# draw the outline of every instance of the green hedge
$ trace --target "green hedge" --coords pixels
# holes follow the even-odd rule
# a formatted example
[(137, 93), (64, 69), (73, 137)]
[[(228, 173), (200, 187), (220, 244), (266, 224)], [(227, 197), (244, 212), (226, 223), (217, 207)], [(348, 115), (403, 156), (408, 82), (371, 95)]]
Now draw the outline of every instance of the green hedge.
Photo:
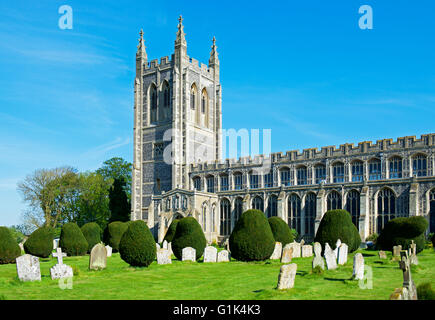
[(325, 243), (328, 243), (332, 249), (335, 249), (336, 243), (339, 238), (342, 243), (347, 244), (350, 252), (352, 252), (358, 249), (361, 243), (361, 238), (357, 229), (353, 223), (349, 212), (341, 209), (326, 211), (319, 225), (314, 242), (320, 242), (324, 251)]
[(196, 251), (196, 261), (202, 256), (207, 243), (205, 238), (204, 233), (200, 225), (194, 217), (186, 217), (179, 220), (177, 224), (176, 229), (174, 236), (172, 240), (172, 248), (173, 252), (177, 259), (182, 260), (182, 250), (187, 247), (193, 247)]
[(275, 240), (269, 223), (263, 212), (254, 209), (246, 211), (242, 214), (229, 238), (229, 244), (232, 258), (242, 261), (259, 261), (269, 259), (274, 250), (275, 244)]
[(287, 244), (293, 242), (294, 240), (293, 234), (292, 234), (291, 230), (288, 225), (284, 220), (279, 217), (274, 216), (276, 217), (270, 217), (268, 220), (270, 226), (275, 240), (277, 242), (281, 242), (283, 247)]
[(7, 227), (0, 227), (0, 264), (15, 263), (16, 258), (21, 255), (21, 250)]
[(54, 229), (49, 227), (41, 227), (33, 232), (29, 237), (24, 244), (24, 249), (25, 253), (33, 255), (38, 257), (45, 258), (49, 257), (53, 250)]
[(122, 236), (119, 246), (120, 257), (126, 262), (132, 266), (143, 267), (149, 266), (156, 258), (156, 244), (153, 235), (144, 221), (139, 220), (129, 223), (127, 229)]
[(88, 243), (88, 253), (90, 253), (93, 247), (97, 244), (101, 242), (101, 235), (102, 231), (100, 227), (97, 223), (93, 222), (91, 222), (86, 224), (81, 227), (81, 230)]
[(381, 232), (377, 241), (377, 249), (392, 251), (394, 246), (401, 245), (403, 250), (408, 250), (413, 240), (417, 246), (417, 253), (421, 252), (424, 248), (425, 244), (425, 238), (424, 233), (428, 226), (427, 220), (421, 216), (415, 216), (411, 217), (401, 217), (390, 220)]
[(81, 230), (76, 223), (70, 222), (62, 226), (60, 237), (59, 245), (63, 252), (67, 253), (67, 256), (81, 256), (87, 254), (88, 245), (87, 241), (83, 234)]
[(122, 237), (124, 233), (128, 228), (130, 222), (126, 222), (116, 221), (108, 224), (104, 232), (104, 243), (109, 246), (112, 247), (113, 252), (118, 252), (119, 250), (119, 244)]
[(164, 241), (165, 239), (168, 243), (172, 242), (173, 238), (175, 234), (177, 225), (180, 219), (174, 219), (171, 223), (169, 227), (163, 240)]

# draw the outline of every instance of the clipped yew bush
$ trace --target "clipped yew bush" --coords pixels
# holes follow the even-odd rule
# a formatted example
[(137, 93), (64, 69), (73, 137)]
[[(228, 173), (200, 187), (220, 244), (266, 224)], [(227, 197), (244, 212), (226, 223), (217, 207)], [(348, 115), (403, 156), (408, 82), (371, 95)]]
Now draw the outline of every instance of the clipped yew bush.
[(408, 250), (413, 240), (416, 244), (417, 248), (417, 253), (421, 252), (425, 246), (425, 238), (424, 234), (428, 226), (427, 220), (421, 216), (415, 216), (411, 217), (401, 217), (390, 220), (381, 232), (377, 241), (377, 249), (392, 251), (394, 246), (401, 245), (403, 250)]
[(196, 251), (196, 261), (202, 256), (207, 243), (205, 238), (204, 233), (200, 225), (197, 220), (193, 217), (186, 217), (179, 220), (177, 224), (176, 229), (174, 236), (172, 240), (172, 248), (173, 252), (177, 259), (182, 260), (182, 250), (187, 247), (193, 247)]
[(174, 219), (171, 223), (167, 231), (163, 240), (164, 241), (165, 239), (168, 243), (171, 242), (172, 242), (173, 238), (174, 237), (177, 225), (180, 219)]
[(77, 256), (86, 255), (88, 247), (88, 243), (81, 230), (76, 223), (70, 222), (63, 225), (61, 231), (59, 245), (63, 251), (69, 256)]
[(330, 210), (325, 213), (320, 223), (315, 238), (315, 242), (321, 243), (323, 250), (326, 242), (328, 243), (332, 249), (335, 249), (337, 240), (340, 239), (342, 243), (347, 244), (350, 252), (352, 252), (358, 249), (361, 243), (361, 238), (356, 227), (352, 222), (351, 216), (348, 211), (340, 209)]
[(229, 238), (229, 244), (232, 258), (242, 261), (259, 261), (269, 259), (273, 252), (275, 245), (275, 239), (268, 221), (263, 212), (253, 209), (247, 211), (242, 214)]
[(97, 223), (93, 222), (91, 222), (86, 224), (81, 227), (81, 230), (88, 243), (88, 248), (87, 250), (89, 254), (90, 252), (95, 245), (101, 242), (101, 235), (102, 231), (100, 227)]
[(126, 262), (132, 266), (141, 267), (147, 267), (153, 262), (156, 257), (156, 246), (153, 235), (144, 221), (138, 220), (128, 224), (128, 228), (123, 234), (119, 244), (120, 257)]
[(131, 222), (126, 222), (116, 221), (108, 224), (104, 232), (104, 243), (109, 246), (112, 247), (113, 252), (118, 252), (119, 250), (119, 244), (122, 237)]
[(15, 263), (16, 258), (21, 255), (21, 250), (7, 227), (0, 227), (0, 264)]
[(24, 249), (25, 253), (35, 256), (43, 258), (48, 258), (53, 250), (54, 229), (49, 227), (42, 227), (35, 230), (28, 238), (24, 244)]
[(293, 234), (292, 234), (291, 230), (288, 225), (282, 218), (274, 216), (269, 218), (268, 221), (273, 234), (274, 238), (276, 242), (281, 242), (283, 247), (287, 244), (293, 242), (294, 240)]

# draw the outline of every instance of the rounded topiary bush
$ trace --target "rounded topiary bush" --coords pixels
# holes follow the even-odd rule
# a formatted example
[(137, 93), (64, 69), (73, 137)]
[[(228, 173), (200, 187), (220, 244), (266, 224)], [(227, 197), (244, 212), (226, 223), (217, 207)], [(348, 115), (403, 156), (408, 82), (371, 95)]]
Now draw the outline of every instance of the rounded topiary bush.
[(177, 259), (182, 260), (182, 250), (187, 247), (193, 247), (196, 251), (196, 261), (203, 255), (204, 250), (206, 246), (206, 239), (203, 231), (200, 225), (194, 217), (186, 217), (179, 220), (177, 224), (176, 229), (174, 236), (172, 240), (172, 248), (173, 252)]
[(0, 227), (0, 264), (15, 263), (16, 258), (20, 256), (21, 252), (21, 249), (12, 236), (9, 229), (6, 227)]
[(269, 259), (274, 250), (275, 244), (275, 239), (268, 221), (263, 212), (254, 209), (246, 211), (242, 214), (229, 238), (229, 244), (232, 258), (242, 261), (259, 261)]
[(283, 247), (287, 244), (293, 242), (294, 240), (293, 234), (292, 234), (291, 230), (288, 225), (284, 220), (279, 217), (274, 216), (276, 217), (270, 217), (268, 220), (270, 226), (275, 240), (277, 242), (281, 242)]
[(85, 224), (81, 228), (81, 230), (88, 243), (88, 248), (87, 250), (89, 254), (90, 252), (95, 245), (101, 242), (101, 235), (102, 231), (100, 227), (97, 223), (93, 222)]
[(144, 221), (140, 220), (129, 223), (127, 229), (122, 236), (119, 246), (120, 257), (126, 262), (132, 266), (143, 267), (147, 267), (153, 262), (156, 257), (156, 246), (153, 235)]
[(63, 252), (67, 253), (67, 256), (77, 256), (86, 255), (88, 247), (88, 243), (81, 230), (76, 223), (70, 222), (62, 226), (60, 237), (59, 245)]
[(33, 232), (29, 237), (24, 244), (24, 249), (25, 253), (33, 255), (38, 257), (45, 258), (49, 257), (53, 250), (54, 229), (49, 227), (41, 227)]
[(413, 240), (416, 244), (417, 248), (417, 253), (421, 252), (425, 246), (425, 238), (424, 233), (428, 226), (427, 220), (421, 216), (414, 216), (412, 217), (401, 217), (390, 220), (381, 232), (377, 241), (377, 247), (382, 250), (392, 251), (394, 246), (401, 245), (403, 250), (408, 250)]
[(119, 244), (122, 237), (124, 233), (127, 229), (129, 225), (130, 222), (126, 222), (116, 221), (108, 224), (104, 232), (104, 243), (109, 246), (112, 247), (113, 252), (118, 252), (119, 250)]
[(326, 211), (319, 225), (315, 238), (315, 242), (320, 242), (324, 251), (325, 243), (328, 243), (332, 249), (335, 249), (336, 243), (339, 238), (342, 243), (347, 244), (350, 252), (352, 252), (358, 249), (361, 243), (361, 238), (356, 227), (352, 222), (351, 216), (349, 212), (341, 209)]
[(177, 225), (180, 219), (174, 219), (171, 223), (169, 227), (163, 240), (163, 241), (165, 240), (169, 243), (170, 241), (171, 243), (175, 234)]

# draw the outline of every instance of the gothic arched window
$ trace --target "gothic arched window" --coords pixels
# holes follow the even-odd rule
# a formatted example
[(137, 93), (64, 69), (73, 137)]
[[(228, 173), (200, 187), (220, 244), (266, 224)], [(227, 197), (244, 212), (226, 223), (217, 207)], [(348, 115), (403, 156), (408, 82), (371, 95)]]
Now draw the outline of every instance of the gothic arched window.
[(389, 178), (391, 179), (402, 178), (402, 158), (398, 156), (393, 156), (395, 157), (390, 158), (389, 163)]
[(268, 200), (267, 212), (267, 216), (268, 218), (270, 217), (277, 216), (277, 205), (278, 199), (276, 195), (271, 195)]
[(286, 167), (280, 170), (281, 184), (282, 185), (286, 186), (290, 186), (291, 184), (290, 173), (290, 169)]
[(316, 194), (315, 194), (311, 192), (307, 194), (305, 201), (305, 234), (307, 238), (312, 239), (314, 238), (314, 231), (316, 212), (316, 198), (317, 200)]
[(319, 164), (315, 166), (315, 183), (320, 185), (321, 181), (326, 180), (326, 166), (322, 164)]
[(328, 210), (342, 209), (342, 198), (340, 194), (338, 192), (334, 190), (335, 191), (330, 192), (327, 197), (327, 210), (330, 211)]
[(296, 169), (297, 176), (297, 185), (306, 185), (307, 183), (307, 167), (305, 166), (301, 166)]
[(288, 199), (288, 224), (290, 228), (294, 229), (299, 233), (297, 234), (301, 234), (301, 199), (296, 194), (292, 194)]
[(344, 182), (344, 163), (340, 162), (338, 162), (333, 165), (333, 182), (335, 183), (339, 183)]
[(234, 226), (240, 218), (242, 214), (243, 210), (243, 202), (242, 198), (238, 197), (235, 201), (234, 216)]
[(352, 181), (354, 182), (363, 181), (363, 162), (359, 160), (354, 160), (351, 165), (352, 177)]
[(231, 220), (231, 215), (230, 217), (231, 209), (231, 205), (228, 199), (222, 199), (221, 203), (220, 204), (220, 235), (223, 236), (227, 236), (230, 234)]
[(435, 232), (435, 189), (433, 189), (429, 194), (429, 232), (431, 233)]
[(382, 175), (381, 160), (377, 159), (373, 159), (369, 161), (369, 180), (380, 180), (382, 179)]
[(377, 206), (378, 204), (377, 213), (378, 213), (377, 220), (378, 221), (377, 226), (377, 233), (380, 233), (385, 226), (388, 221), (395, 218), (396, 212), (396, 198), (393, 192), (389, 188), (385, 188), (378, 192), (378, 201)]
[(157, 121), (157, 89), (155, 85), (153, 84), (152, 84), (149, 91), (150, 110), (150, 119), (151, 123), (153, 123)]
[(264, 204), (263, 199), (259, 196), (255, 196), (252, 202), (252, 208), (255, 209), (260, 210), (260, 211), (264, 212)]
[(418, 155), (413, 156), (412, 161), (413, 176), (427, 176), (427, 156), (422, 154), (418, 154)]
[(243, 186), (242, 177), (243, 177), (241, 173), (235, 173), (233, 174), (234, 182), (234, 189), (237, 190), (241, 190)]
[(358, 230), (359, 228), (360, 207), (360, 194), (357, 190), (352, 190), (347, 194), (346, 203), (346, 210), (351, 214), (352, 220), (352, 221), (357, 228)]

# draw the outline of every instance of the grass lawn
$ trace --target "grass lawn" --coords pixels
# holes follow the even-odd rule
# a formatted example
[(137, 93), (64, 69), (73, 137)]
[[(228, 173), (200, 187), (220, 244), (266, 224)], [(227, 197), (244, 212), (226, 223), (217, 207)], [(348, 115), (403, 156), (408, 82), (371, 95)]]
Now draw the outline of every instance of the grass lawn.
[[(357, 281), (349, 280), (352, 274), (353, 254), (350, 254), (347, 264), (335, 270), (326, 271), (321, 275), (311, 274), (311, 258), (296, 258), (291, 261), (298, 265), (294, 289), (279, 291), (275, 289), (281, 264), (277, 261), (267, 261), (252, 263), (245, 263), (234, 261), (227, 263), (180, 262), (174, 259), (172, 265), (157, 265), (156, 261), (147, 268), (133, 268), (119, 258), (119, 253), (108, 258), (108, 268), (102, 271), (88, 271), (89, 256), (64, 258), (64, 263), (74, 267), (76, 275), (74, 276), (72, 289), (60, 289), (58, 282), (51, 280), (49, 270), (56, 263), (55, 259), (40, 259), (42, 279), (40, 282), (22, 282), (18, 280), (15, 265), (0, 265), (0, 299), (39, 299), (43, 300), (66, 299), (164, 299), (168, 300), (185, 299), (199, 300), (206, 299), (214, 300), (237, 299), (361, 299), (388, 299), (393, 290), (402, 285), (402, 272), (398, 267), (398, 262), (380, 261), (376, 251), (359, 250), (364, 254), (365, 263), (373, 269), (373, 289), (360, 289)], [(418, 255), (419, 265), (413, 267), (413, 279), (417, 286), (424, 282), (430, 282), (435, 288), (435, 252), (429, 248)], [(387, 252), (388, 258), (391, 258), (391, 253)]]

